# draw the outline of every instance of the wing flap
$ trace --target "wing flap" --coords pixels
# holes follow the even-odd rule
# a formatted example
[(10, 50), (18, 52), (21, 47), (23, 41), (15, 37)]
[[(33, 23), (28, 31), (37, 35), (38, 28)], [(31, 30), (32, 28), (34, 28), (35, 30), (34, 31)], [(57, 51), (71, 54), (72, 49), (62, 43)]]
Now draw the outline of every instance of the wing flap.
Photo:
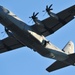
[(23, 45), (18, 41), (14, 38), (12, 37), (8, 37), (2, 40), (0, 40), (0, 53), (1, 53), (5, 52), (10, 51), (17, 48), (23, 47), (25, 45)]
[(64, 67), (69, 66), (69, 65), (64, 63), (60, 61), (56, 61), (46, 69), (48, 72), (52, 72), (52, 71), (60, 69)]

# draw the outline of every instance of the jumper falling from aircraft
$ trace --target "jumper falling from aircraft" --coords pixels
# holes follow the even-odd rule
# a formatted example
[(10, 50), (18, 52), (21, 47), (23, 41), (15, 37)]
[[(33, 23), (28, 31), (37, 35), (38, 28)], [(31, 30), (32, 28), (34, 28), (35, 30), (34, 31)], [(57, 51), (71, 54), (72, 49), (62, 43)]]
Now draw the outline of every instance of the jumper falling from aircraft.
[(51, 58), (56, 60), (53, 64), (46, 69), (49, 72), (65, 67), (71, 65), (75, 65), (75, 58), (74, 47), (74, 43), (71, 41), (70, 40), (62, 50), (57, 47), (47, 40), (45, 37), (52, 34), (60, 28), (66, 24), (70, 21), (74, 19), (75, 13), (75, 5), (72, 6), (60, 12), (55, 14), (56, 13), (51, 12), (52, 8), (51, 9), (52, 5), (52, 4), (48, 7), (47, 5), (46, 8), (45, 12), (47, 12), (49, 16), (49, 17), (41, 21), (36, 17), (39, 14), (34, 12), (33, 11), (33, 15), (30, 17), (28, 18), (32, 18), (35, 23), (34, 25), (30, 26), (23, 22), (23, 21), (10, 11), (2, 6), (0, 6), (0, 22), (5, 28), (5, 32), (7, 33), (8, 37), (4, 38), (6, 39), (0, 40), (0, 53), (1, 53), (13, 50), (17, 48), (23, 47), (26, 46), (32, 49), (37, 52), (41, 55), (48, 58)]

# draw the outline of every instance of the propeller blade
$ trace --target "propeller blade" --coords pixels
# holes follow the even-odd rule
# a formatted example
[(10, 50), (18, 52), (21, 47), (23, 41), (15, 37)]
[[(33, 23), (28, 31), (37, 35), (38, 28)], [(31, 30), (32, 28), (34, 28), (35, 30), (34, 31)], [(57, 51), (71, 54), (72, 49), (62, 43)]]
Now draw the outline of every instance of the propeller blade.
[(45, 12), (43, 16), (45, 16), (46, 12)]
[(45, 10), (41, 11), (44, 12), (45, 12)]
[(28, 22), (29, 24), (32, 20), (32, 19)]
[(35, 16), (35, 12), (33, 12), (33, 16)]
[(33, 17), (28, 17), (31, 18)]
[(49, 9), (52, 10), (53, 10), (53, 8)]
[(3, 33), (2, 37), (6, 36), (5, 35), (5, 31), (1, 32), (2, 35)]
[(46, 9), (48, 9), (48, 5), (46, 5)]
[(4, 32), (1, 32), (2, 35)]
[(48, 7), (51, 8), (53, 4), (52, 4)]
[(40, 13), (38, 12), (34, 15), (36, 16)]

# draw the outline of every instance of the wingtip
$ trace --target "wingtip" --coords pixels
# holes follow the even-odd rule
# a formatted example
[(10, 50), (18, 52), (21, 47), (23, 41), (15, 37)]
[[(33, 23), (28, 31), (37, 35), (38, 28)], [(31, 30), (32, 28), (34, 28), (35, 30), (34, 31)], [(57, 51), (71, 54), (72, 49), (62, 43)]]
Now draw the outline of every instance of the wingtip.
[(50, 70), (50, 65), (47, 69), (46, 67), (46, 71), (48, 72), (52, 72), (52, 70)]

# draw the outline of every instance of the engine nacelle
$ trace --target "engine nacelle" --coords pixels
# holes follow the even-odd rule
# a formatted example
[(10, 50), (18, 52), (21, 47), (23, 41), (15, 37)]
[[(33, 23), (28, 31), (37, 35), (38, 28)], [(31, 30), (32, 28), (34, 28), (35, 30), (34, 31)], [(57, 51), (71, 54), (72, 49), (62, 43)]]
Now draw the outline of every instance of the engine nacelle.
[(59, 20), (58, 16), (56, 14), (52, 12), (48, 12), (48, 15), (58, 20)]

